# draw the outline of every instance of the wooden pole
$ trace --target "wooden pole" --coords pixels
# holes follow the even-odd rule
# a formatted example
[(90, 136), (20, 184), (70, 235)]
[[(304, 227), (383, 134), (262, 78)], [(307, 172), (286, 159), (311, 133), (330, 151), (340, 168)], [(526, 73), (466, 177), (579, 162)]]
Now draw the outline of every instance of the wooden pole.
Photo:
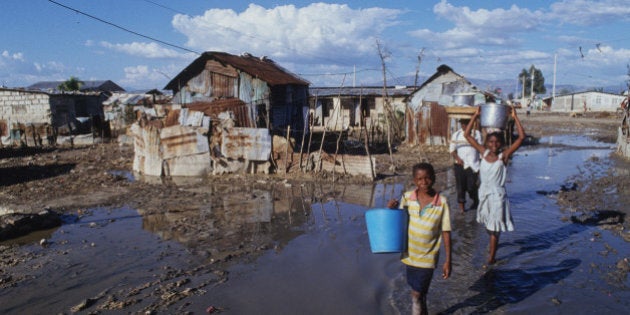
[[(307, 158), (310, 158), (310, 151), (312, 143), (313, 128), (315, 119), (315, 117), (314, 116), (312, 121), (309, 121), (310, 128), (308, 145), (307, 150)], [(315, 107), (317, 107), (317, 94), (316, 96), (315, 103)]]
[[(374, 166), (372, 162), (371, 155), (369, 148), (369, 140), (367, 128), (365, 122), (366, 122), (366, 118), (365, 117), (361, 117), (362, 122), (362, 126), (360, 132), (366, 131), (365, 132), (364, 144), (367, 156), (370, 163), (370, 172), (373, 180), (374, 177), (375, 178), (374, 170)], [(362, 91), (361, 89), (360, 98), (360, 104), (362, 101)]]
[(285, 165), (284, 170), (285, 176), (288, 172), (289, 164), (288, 158), (288, 154), (290, 141), (290, 125), (288, 125), (287, 128), (286, 142), (285, 151)]

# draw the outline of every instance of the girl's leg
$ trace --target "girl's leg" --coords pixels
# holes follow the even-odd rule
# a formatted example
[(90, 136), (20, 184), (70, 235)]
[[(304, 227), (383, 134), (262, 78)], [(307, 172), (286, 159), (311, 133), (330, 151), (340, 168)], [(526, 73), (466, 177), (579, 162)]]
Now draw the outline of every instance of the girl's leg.
[(411, 314), (414, 315), (428, 315), (428, 309), (427, 304), (426, 295), (414, 290), (413, 289), (411, 294), (412, 300), (412, 310)]
[(499, 239), (500, 233), (498, 232), (491, 231), (489, 232), (490, 236), (489, 255), (488, 264), (494, 264), (496, 261), (495, 256), (496, 258), (496, 253), (498, 246)]

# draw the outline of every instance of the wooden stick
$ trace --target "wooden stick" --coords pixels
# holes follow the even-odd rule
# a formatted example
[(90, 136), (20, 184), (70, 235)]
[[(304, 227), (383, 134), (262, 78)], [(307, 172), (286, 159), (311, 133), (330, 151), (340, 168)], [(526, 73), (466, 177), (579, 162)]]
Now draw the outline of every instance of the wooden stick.
[(288, 153), (289, 149), (290, 131), (290, 125), (288, 125), (287, 128), (286, 142), (285, 157), (285, 166), (284, 170), (285, 172), (285, 176), (288, 172), (289, 165), (288, 162)]

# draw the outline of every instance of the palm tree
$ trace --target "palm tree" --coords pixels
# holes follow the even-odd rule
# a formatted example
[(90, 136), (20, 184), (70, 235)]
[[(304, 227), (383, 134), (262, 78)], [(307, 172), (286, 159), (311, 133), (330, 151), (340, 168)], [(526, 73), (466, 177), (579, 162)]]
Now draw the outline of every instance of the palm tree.
[(73, 76), (72, 75), (69, 79), (60, 84), (57, 88), (61, 91), (78, 91), (84, 83), (84, 82)]

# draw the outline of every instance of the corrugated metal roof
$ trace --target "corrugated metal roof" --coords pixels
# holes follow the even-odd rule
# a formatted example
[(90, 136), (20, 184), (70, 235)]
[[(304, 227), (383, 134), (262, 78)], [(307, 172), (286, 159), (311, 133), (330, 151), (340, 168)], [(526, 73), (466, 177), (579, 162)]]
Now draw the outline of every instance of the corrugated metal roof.
[[(314, 97), (315, 96), (323, 97), (334, 96), (357, 96), (357, 97), (361, 95), (366, 96), (383, 96), (383, 87), (315, 87), (313, 88), (309, 88), (309, 94)], [(411, 94), (416, 88), (407, 88), (387, 87), (387, 93), (390, 97), (395, 96), (407, 96)]]
[(258, 57), (248, 54), (244, 54), (239, 56), (221, 52), (209, 51), (211, 52), (205, 52), (169, 82), (165, 87), (165, 89), (176, 91), (192, 78), (198, 75), (205, 67), (207, 60), (215, 60), (225, 65), (229, 65), (254, 77), (263, 80), (272, 86), (277, 85), (309, 85), (310, 83), (280, 66), (270, 59), (263, 57)]

